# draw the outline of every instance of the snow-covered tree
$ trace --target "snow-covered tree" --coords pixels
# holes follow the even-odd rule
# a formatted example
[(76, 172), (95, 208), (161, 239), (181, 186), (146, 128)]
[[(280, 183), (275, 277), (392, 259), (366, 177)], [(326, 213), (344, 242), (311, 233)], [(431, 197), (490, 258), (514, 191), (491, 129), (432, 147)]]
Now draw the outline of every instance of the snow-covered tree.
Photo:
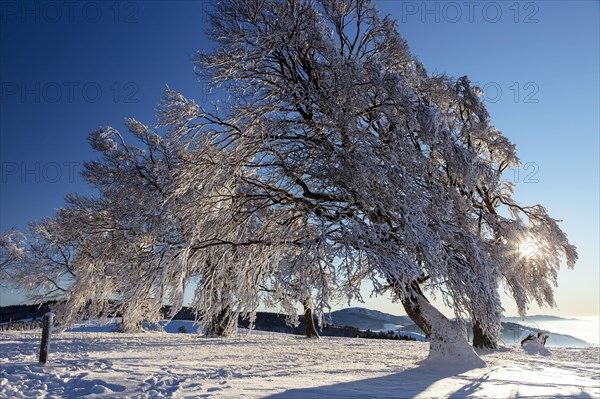
[[(452, 136), (444, 131), (443, 116), (417, 88), (425, 80), (402, 39), (396, 34), (393, 21), (380, 18), (368, 2), (323, 2), (319, 11), (309, 2), (218, 2), (213, 19), (213, 37), (221, 46), (215, 53), (198, 57), (201, 68), (218, 84), (227, 84), (233, 94), (229, 120), (211, 119), (218, 127), (211, 132), (211, 149), (219, 152), (236, 170), (226, 174), (234, 179), (230, 184), (250, 187), (241, 192), (240, 198), (248, 198), (247, 192), (269, 201), (260, 204), (279, 214), (270, 217), (276, 220), (287, 214), (303, 213), (305, 226), (319, 227), (325, 252), (335, 255), (340, 247), (345, 257), (330, 256), (329, 262), (340, 270), (367, 267), (374, 270), (390, 284), (408, 312), (440, 349), (448, 338), (450, 323), (425, 300), (418, 285), (426, 277), (434, 285), (455, 277), (448, 299), (458, 307), (465, 297), (482, 304), (467, 310), (478, 311), (491, 329), (499, 318), (499, 302), (495, 288), (487, 289), (486, 284), (498, 285), (483, 258), (479, 264), (464, 263), (448, 267), (451, 256), (466, 248), (477, 257), (482, 251), (471, 236), (454, 238), (461, 230), (442, 219), (463, 218), (447, 198), (439, 158), (457, 165), (455, 178), (475, 180), (483, 178), (484, 167), (472, 167), (470, 163), (475, 157), (454, 143)], [(305, 250), (314, 239), (315, 234), (302, 234), (307, 237), (301, 245)], [(469, 269), (474, 278), (468, 283), (462, 283), (467, 273), (462, 269)], [(455, 246), (443, 247), (446, 236)], [(439, 154), (432, 152), (438, 146), (446, 153)], [(353, 19), (357, 30), (347, 29)], [(201, 160), (205, 149), (194, 155)], [(196, 186), (195, 180), (189, 180), (187, 186)], [(190, 217), (197, 227), (203, 225)]]
[(126, 329), (133, 329), (144, 319), (155, 321), (163, 317), (161, 311), (164, 303), (168, 301), (175, 313), (182, 306), (184, 290), (188, 278), (181, 253), (186, 245), (178, 225), (178, 220), (165, 205), (172, 181), (172, 170), (177, 161), (170, 145), (155, 132), (143, 124), (133, 119), (126, 119), (127, 128), (137, 144), (129, 144), (117, 130), (108, 127), (98, 129), (90, 134), (90, 145), (102, 155), (100, 159), (85, 164), (83, 176), (98, 193), (95, 197), (71, 196), (61, 215), (72, 222), (70, 226), (86, 239), (85, 246), (78, 251), (77, 264), (82, 271), (67, 294), (65, 308), (71, 312), (84, 306), (86, 299), (95, 297), (113, 301), (118, 304), (117, 310), (123, 314)]
[(20, 261), (24, 256), (24, 236), (19, 232), (15, 230), (10, 230), (1, 234), (0, 235), (0, 285), (8, 287), (13, 280), (13, 274), (18, 271)]
[(61, 224), (59, 219), (55, 217), (31, 224), (26, 233), (12, 232), (11, 239), (13, 257), (4, 261), (10, 265), (6, 281), (11, 285), (24, 288), (35, 303), (61, 298), (76, 275), (73, 263), (73, 258), (78, 242), (77, 237), (69, 236)]
[[(202, 284), (208, 284), (209, 270), (198, 268), (194, 270), (188, 268), (188, 258), (202, 247), (193, 247), (183, 230), (185, 213), (175, 214), (172, 202), (174, 177), (180, 153), (186, 146), (168, 137), (162, 137), (145, 125), (133, 119), (126, 119), (126, 124), (133, 143), (127, 141), (124, 135), (112, 127), (102, 127), (89, 134), (90, 145), (100, 154), (100, 158), (84, 165), (83, 176), (96, 193), (92, 196), (68, 195), (66, 205), (57, 213), (68, 233), (81, 237), (73, 260), (77, 274), (66, 291), (57, 313), (65, 324), (80, 318), (123, 314), (123, 331), (138, 331), (143, 320), (154, 322), (163, 318), (162, 309), (165, 304), (170, 305), (171, 317), (182, 307), (185, 289), (189, 281), (194, 278)], [(214, 298), (221, 308), (212, 308), (205, 303), (197, 307), (200, 321), (206, 324), (210, 335), (227, 335), (234, 331), (237, 324), (237, 315), (232, 307), (219, 300), (229, 295), (225, 289)], [(164, 103), (160, 108), (162, 121), (166, 120), (177, 93), (167, 88)], [(226, 285), (229, 277), (220, 270), (222, 278), (220, 282)], [(185, 198), (179, 197), (180, 206), (186, 207)]]
[[(431, 339), (433, 355), (475, 357), (461, 333), (425, 299), (424, 290), (437, 290), (459, 318), (471, 317), (480, 332), (493, 342), (499, 334), (501, 310), (498, 287), (502, 279), (512, 286), (516, 276), (525, 277), (529, 271), (516, 268), (507, 255), (514, 253), (517, 232), (545, 233), (554, 258), (544, 264), (556, 267), (559, 256), (566, 255), (570, 265), (576, 254), (555, 222), (538, 207), (524, 208), (515, 203), (501, 172), (517, 163), (513, 145), (489, 123), (488, 113), (465, 77), (456, 81), (442, 76), (430, 76), (409, 51), (391, 18), (381, 18), (369, 1), (264, 1), (228, 0), (215, 3), (210, 35), (217, 44), (216, 51), (197, 55), (198, 73), (231, 93), (227, 109), (220, 115), (199, 108), (196, 118), (185, 112), (174, 134), (189, 143), (188, 159), (177, 179), (178, 191), (195, 204), (182, 210), (187, 231), (195, 237), (191, 248), (203, 248), (191, 257), (199, 269), (207, 265), (220, 271), (235, 263), (236, 282), (227, 288), (215, 281), (213, 290), (234, 290), (230, 300), (252, 314), (261, 281), (277, 276), (289, 287), (296, 283), (288, 269), (295, 252), (314, 258), (302, 265), (319, 265), (318, 278), (306, 284), (320, 289), (315, 298), (331, 294), (331, 286), (343, 287), (350, 300), (356, 295), (360, 277), (372, 277), (379, 291), (391, 289), (409, 315)], [(537, 297), (535, 283), (512, 290), (518, 299)], [(512, 216), (502, 217), (500, 206), (508, 206)], [(527, 214), (527, 226), (516, 210)], [(203, 296), (213, 294), (203, 286)], [(552, 282), (552, 273), (541, 278)], [(309, 277), (304, 268), (300, 276)]]

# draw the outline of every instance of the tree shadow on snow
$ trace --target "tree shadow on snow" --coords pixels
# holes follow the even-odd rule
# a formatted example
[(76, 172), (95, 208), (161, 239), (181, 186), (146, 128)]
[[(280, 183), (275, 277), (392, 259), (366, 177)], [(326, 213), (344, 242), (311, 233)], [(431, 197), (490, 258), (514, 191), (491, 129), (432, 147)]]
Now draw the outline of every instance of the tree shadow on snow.
[[(460, 375), (474, 368), (469, 367), (457, 368), (433, 368), (425, 363), (420, 366), (397, 373), (386, 376), (317, 387), (292, 389), (266, 397), (265, 399), (346, 399), (400, 399), (416, 397), (438, 399), (441, 393), (446, 399), (458, 399), (470, 397), (477, 397), (477, 392), (483, 384), (490, 380), (490, 375), (496, 370), (488, 369), (480, 375)], [(449, 377), (456, 377), (450, 389), (442, 389), (443, 393), (434, 388), (430, 392), (426, 391), (435, 383)], [(589, 394), (580, 390), (579, 393), (563, 396), (550, 396), (554, 398), (587, 399), (593, 398)], [(516, 399), (524, 397), (517, 391), (511, 393), (508, 398)], [(549, 399), (549, 396), (539, 396), (539, 398)]]
[[(357, 398), (372, 399), (388, 399), (411, 398), (424, 392), (433, 384), (445, 378), (459, 375), (472, 369), (467, 367), (447, 369), (439, 368), (433, 368), (428, 365), (419, 365), (421, 366), (386, 376), (317, 387), (293, 389), (269, 396), (264, 399), (304, 399), (308, 398), (315, 399), (353, 399)], [(468, 383), (455, 394), (472, 394), (486, 378), (485, 374), (482, 378), (468, 379)], [(458, 397), (453, 395), (450, 397)]]

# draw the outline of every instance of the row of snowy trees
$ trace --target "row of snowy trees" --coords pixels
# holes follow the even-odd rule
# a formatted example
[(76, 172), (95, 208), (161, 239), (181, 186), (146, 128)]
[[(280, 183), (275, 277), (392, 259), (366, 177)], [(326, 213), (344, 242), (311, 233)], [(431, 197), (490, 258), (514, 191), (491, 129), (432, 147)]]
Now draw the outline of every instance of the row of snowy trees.
[[(372, 281), (376, 294), (389, 293), (431, 340), (431, 353), (475, 357), (462, 333), (427, 300), (426, 293), (437, 293), (461, 320), (472, 319), (475, 333), (474, 346), (494, 348), (499, 337), (502, 308), (498, 291), (503, 288), (513, 296), (523, 316), (531, 300), (553, 307), (553, 289), (562, 258), (572, 267), (578, 254), (543, 206), (521, 206), (514, 201), (512, 186), (502, 172), (519, 165), (514, 145), (491, 123), (478, 89), (467, 79), (428, 74), (398, 33), (395, 20), (381, 16), (368, 0), (222, 0), (213, 5), (210, 35), (217, 47), (209, 53), (199, 52), (195, 60), (198, 75), (228, 93), (227, 107), (216, 112), (168, 88), (160, 105), (155, 129), (126, 118), (127, 136), (108, 126), (92, 132), (89, 142), (101, 157), (85, 165), (83, 175), (98, 195), (70, 195), (55, 217), (33, 224), (27, 233), (7, 232), (3, 237), (3, 270), (18, 285), (65, 299), (60, 315), (65, 324), (85, 316), (106, 315), (116, 302), (130, 328), (143, 319), (156, 321), (165, 302), (176, 312), (182, 305), (186, 286), (196, 284), (192, 306), (214, 334), (228, 334), (234, 329), (238, 313), (252, 318), (259, 305), (280, 306), (295, 320), (297, 305), (303, 306), (307, 316), (321, 315), (335, 299), (361, 300), (360, 287), (365, 280)], [(520, 257), (518, 247), (534, 239), (537, 251), (534, 257)]]

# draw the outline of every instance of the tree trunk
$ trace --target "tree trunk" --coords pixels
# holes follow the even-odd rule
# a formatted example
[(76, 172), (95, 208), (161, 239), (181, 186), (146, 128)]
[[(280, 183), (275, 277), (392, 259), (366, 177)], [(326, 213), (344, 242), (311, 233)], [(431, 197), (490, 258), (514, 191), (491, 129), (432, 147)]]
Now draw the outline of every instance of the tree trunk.
[(473, 347), (477, 348), (492, 349), (498, 349), (497, 343), (490, 335), (485, 333), (477, 321), (477, 320), (473, 319)]
[(306, 326), (305, 333), (308, 338), (318, 338), (319, 336), (316, 330), (314, 323), (310, 298), (303, 300), (304, 312), (305, 322)]
[(470, 367), (484, 367), (485, 363), (474, 351), (464, 335), (459, 331), (453, 323), (433, 306), (428, 301), (421, 290), (418, 281), (413, 281), (410, 286), (405, 288), (412, 294), (407, 297), (396, 284), (396, 293), (397, 293), (407, 314), (415, 324), (421, 328), (430, 342), (430, 351), (427, 361), (437, 364), (443, 362), (451, 364), (462, 365)]
[(136, 321), (132, 323), (130, 318), (126, 318), (124, 315), (119, 323), (117, 320), (116, 331), (122, 333), (138, 333), (143, 332), (142, 325), (142, 321)]
[[(411, 297), (403, 299), (402, 302), (405, 311), (410, 318), (424, 333), (427, 338), (430, 338), (431, 334), (431, 326), (429, 321), (423, 316), (421, 307), (419, 305), (417, 299), (417, 295), (421, 296), (424, 300), (428, 302), (421, 290), (419, 285), (417, 281), (413, 281), (411, 286), (414, 293)], [(398, 295), (398, 296), (402, 298), (402, 294), (399, 289), (395, 291)]]
[(222, 309), (218, 315), (213, 315), (210, 319), (207, 324), (206, 336), (211, 337), (227, 337), (233, 335), (237, 332), (237, 314), (231, 311), (231, 309), (228, 305), (226, 308)]

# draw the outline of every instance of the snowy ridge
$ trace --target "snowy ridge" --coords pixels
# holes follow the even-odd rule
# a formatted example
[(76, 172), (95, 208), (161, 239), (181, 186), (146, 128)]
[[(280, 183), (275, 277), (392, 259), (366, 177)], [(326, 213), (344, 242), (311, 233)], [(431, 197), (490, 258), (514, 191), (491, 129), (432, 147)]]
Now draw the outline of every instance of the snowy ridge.
[(399, 316), (360, 307), (352, 307), (331, 312), (328, 317), (334, 324), (351, 326), (365, 330), (369, 329), (374, 331), (379, 330), (386, 329), (385, 325), (387, 324), (403, 326), (409, 325), (413, 323), (408, 316)]

